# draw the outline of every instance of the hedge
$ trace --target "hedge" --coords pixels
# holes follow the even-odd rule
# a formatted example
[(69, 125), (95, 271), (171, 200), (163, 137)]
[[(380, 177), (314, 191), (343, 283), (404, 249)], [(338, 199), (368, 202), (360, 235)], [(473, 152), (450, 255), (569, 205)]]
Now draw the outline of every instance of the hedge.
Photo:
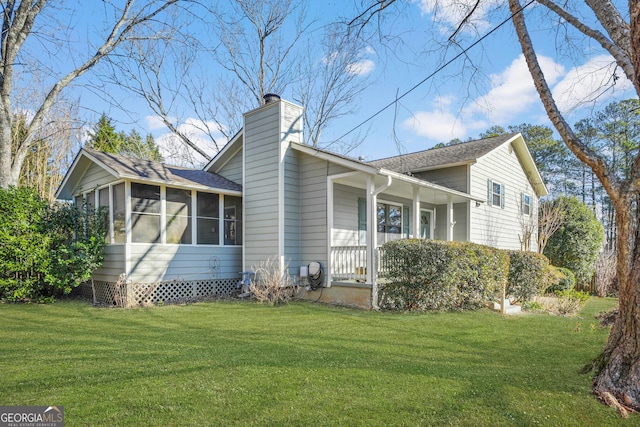
[(520, 302), (531, 300), (534, 296), (542, 294), (548, 286), (548, 278), (550, 265), (548, 260), (544, 255), (532, 252), (514, 251), (509, 251), (509, 256), (510, 260), (508, 285), (506, 294)]
[(384, 309), (417, 311), (438, 310), (465, 310), (476, 309), (485, 306), (487, 302), (502, 299), (503, 292), (520, 301), (528, 300), (544, 291), (548, 284), (549, 262), (544, 255), (528, 252), (507, 251), (467, 242), (449, 242), (420, 239), (402, 239), (385, 243), (382, 247), (382, 265), (387, 267), (384, 276), (386, 280), (379, 286), (379, 306)]
[(381, 308), (401, 310), (457, 310), (476, 309), (485, 305), (487, 301), (497, 298), (507, 284), (508, 256), (506, 252), (467, 242), (447, 242), (419, 239), (404, 239), (384, 243), (383, 248), (383, 264), (389, 267), (386, 276), (388, 282), (380, 286), (379, 294), (380, 298), (379, 304)]

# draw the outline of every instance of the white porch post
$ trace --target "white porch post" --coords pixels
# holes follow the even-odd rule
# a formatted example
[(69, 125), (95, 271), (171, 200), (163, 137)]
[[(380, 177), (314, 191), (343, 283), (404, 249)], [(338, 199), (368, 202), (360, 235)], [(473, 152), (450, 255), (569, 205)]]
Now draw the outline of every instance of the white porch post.
[(372, 283), (375, 265), (375, 249), (377, 245), (377, 237), (376, 228), (374, 223), (376, 217), (375, 213), (376, 207), (376, 195), (374, 194), (375, 186), (373, 176), (367, 176), (366, 192), (367, 196), (366, 201), (366, 270), (366, 283)]
[(453, 239), (453, 228), (455, 224), (453, 220), (453, 204), (451, 196), (447, 196), (447, 221), (446, 240), (448, 241), (452, 241)]
[[(371, 209), (368, 209), (368, 212), (371, 216), (371, 221), (367, 223), (368, 232), (370, 230), (371, 234), (371, 238), (370, 242), (367, 246), (367, 265), (368, 267), (367, 278), (371, 280), (372, 291), (371, 296), (371, 303), (372, 309), (377, 310), (379, 309), (378, 300), (377, 271), (375, 261), (375, 257), (377, 246), (377, 195), (379, 194), (391, 186), (393, 180), (391, 176), (386, 176), (387, 182), (376, 188), (373, 179), (367, 181), (368, 186), (370, 184), (368, 196), (367, 199), (371, 201)], [(369, 271), (371, 271), (371, 276), (369, 276)]]
[(420, 188), (414, 184), (413, 189), (413, 210), (412, 221), (413, 223), (411, 228), (412, 232), (413, 238), (421, 238), (420, 228), (421, 224), (420, 222), (421, 214), (420, 207), (421, 203), (420, 196)]

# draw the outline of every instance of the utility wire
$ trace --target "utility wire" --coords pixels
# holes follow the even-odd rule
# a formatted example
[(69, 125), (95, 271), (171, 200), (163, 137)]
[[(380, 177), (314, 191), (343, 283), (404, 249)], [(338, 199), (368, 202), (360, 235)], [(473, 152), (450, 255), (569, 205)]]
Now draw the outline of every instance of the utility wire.
[(407, 95), (415, 90), (459, 58), (464, 55), (473, 48), (512, 19), (517, 14), (521, 12), (537, 0), (531, 0), (519, 9), (516, 13), (512, 14), (507, 18), (480, 38), (459, 53), (451, 59), (442, 65), (422, 80), (396, 98), (388, 104), (350, 130), (341, 136), (333, 140), (332, 143), (339, 141), (379, 115), (386, 110), (398, 102)]

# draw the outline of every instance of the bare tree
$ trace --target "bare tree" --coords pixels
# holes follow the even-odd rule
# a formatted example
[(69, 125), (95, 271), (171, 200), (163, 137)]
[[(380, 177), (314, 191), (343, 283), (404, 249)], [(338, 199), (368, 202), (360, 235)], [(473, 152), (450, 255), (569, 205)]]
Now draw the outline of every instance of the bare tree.
[[(98, 46), (90, 48), (92, 53), (83, 58), (75, 57), (65, 65), (73, 64), (71, 70), (60, 71), (52, 75), (52, 79), (37, 107), (29, 117), (25, 125), (25, 131), (19, 141), (13, 141), (12, 132), (15, 115), (13, 99), (17, 84), (28, 84), (26, 77), (32, 69), (47, 69), (56, 52), (48, 52), (50, 56), (39, 59), (25, 49), (26, 42), (38, 36), (45, 38), (50, 37), (59, 42), (64, 42), (56, 36), (52, 27), (54, 14), (46, 11), (52, 12), (56, 2), (45, 0), (2, 1), (2, 25), (0, 61), (0, 187), (5, 188), (11, 185), (17, 185), (22, 165), (48, 114), (65, 88), (96, 65), (104, 58), (112, 54), (121, 43), (137, 28), (159, 18), (163, 12), (178, 2), (178, 0), (154, 0), (142, 1), (128, 0), (121, 7), (109, 2), (104, 3), (106, 15), (112, 20)], [(89, 38), (86, 45), (90, 45)]]
[(545, 247), (550, 237), (561, 227), (564, 220), (564, 210), (561, 202), (547, 201), (540, 202), (538, 213), (538, 253), (543, 253)]
[[(324, 32), (310, 28), (316, 21), (307, 16), (306, 3), (300, 0), (241, 0), (228, 3), (223, 2), (191, 14), (188, 21), (176, 16), (169, 40), (144, 40), (129, 44), (129, 53), (116, 63), (108, 78), (120, 86), (128, 88), (147, 102), (152, 110), (174, 135), (164, 150), (182, 158), (185, 163), (198, 163), (191, 153), (195, 152), (205, 160), (217, 151), (242, 128), (242, 113), (262, 105), (264, 95), (270, 92), (289, 97), (305, 107), (305, 136), (308, 143), (317, 147), (323, 130), (335, 119), (353, 113), (357, 108), (357, 96), (366, 88), (369, 76), (364, 59), (371, 52), (363, 42), (338, 24), (326, 25)], [(190, 120), (191, 127), (209, 141), (210, 150), (203, 149), (204, 140), (196, 140), (183, 129), (185, 120)], [(190, 34), (190, 24), (197, 18), (209, 31), (205, 34)], [(347, 151), (358, 143), (357, 137), (348, 142), (340, 141), (339, 151)], [(223, 72), (212, 74), (211, 62), (217, 63)]]
[[(513, 23), (532, 78), (549, 117), (567, 146), (579, 160), (588, 165), (601, 182), (614, 205), (618, 227), (617, 244), (617, 272), (619, 280), (619, 313), (602, 354), (594, 362), (593, 366), (595, 370), (594, 393), (606, 403), (616, 407), (622, 415), (640, 409), (640, 338), (637, 332), (640, 321), (640, 304), (637, 299), (640, 292), (640, 236), (638, 232), (638, 196), (640, 189), (640, 157), (637, 153), (628, 177), (623, 179), (600, 153), (593, 151), (578, 137), (557, 106), (540, 65), (524, 19), (519, 0), (509, 0)], [(640, 0), (630, 0), (628, 4), (629, 10), (620, 12), (610, 0), (585, 0), (602, 29), (593, 28), (582, 22), (580, 18), (558, 4), (547, 0), (537, 0), (586, 37), (594, 40), (612, 56), (619, 68), (633, 84), (637, 94), (640, 92)], [(631, 17), (628, 23), (623, 16)]]
[(298, 0), (236, 0), (227, 11), (219, 7), (211, 11), (214, 17), (213, 28), (221, 42), (215, 59), (222, 68), (226, 69), (237, 85), (220, 84), (216, 86), (214, 97), (217, 102), (232, 107), (227, 109), (229, 127), (235, 131), (239, 130), (241, 117), (237, 112), (244, 112), (262, 105), (264, 96), (268, 93), (283, 94), (285, 88), (295, 80), (296, 56), (299, 41), (311, 24), (308, 19), (305, 3)]
[[(308, 54), (306, 62), (300, 62), (298, 74), (300, 78), (297, 102), (306, 108), (304, 120), (306, 142), (315, 147), (319, 146), (322, 133), (331, 121), (343, 116), (353, 114), (357, 111), (357, 99), (361, 92), (367, 87), (368, 81), (367, 76), (370, 72), (372, 62), (366, 59), (365, 55), (369, 50), (368, 46), (359, 38), (347, 31), (341, 25), (335, 24), (327, 27), (320, 43), (312, 43), (321, 46), (321, 53), (310, 44), (307, 49)], [(356, 146), (357, 142), (347, 143), (349, 147)], [(337, 151), (347, 151), (347, 147), (341, 147)]]

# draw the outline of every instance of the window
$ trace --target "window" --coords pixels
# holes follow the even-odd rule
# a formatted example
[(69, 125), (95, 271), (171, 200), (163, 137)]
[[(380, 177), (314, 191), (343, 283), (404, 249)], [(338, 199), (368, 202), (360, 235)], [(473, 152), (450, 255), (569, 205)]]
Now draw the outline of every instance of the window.
[(126, 243), (126, 227), (125, 204), (125, 183), (121, 183), (113, 186), (113, 228), (114, 236), (113, 243)]
[(107, 232), (105, 238), (106, 243), (111, 243), (111, 235), (109, 213), (110, 200), (109, 191), (109, 187), (106, 187), (99, 190), (98, 194), (98, 198), (99, 208), (103, 209), (102, 213), (104, 216), (104, 224), (106, 228)]
[(521, 193), (521, 206), (522, 214), (525, 215), (530, 215), (531, 213), (531, 196), (527, 194), (523, 193)]
[(171, 244), (189, 244), (192, 242), (191, 211), (191, 191), (172, 188), (166, 188), (166, 243)]
[(133, 183), (131, 185), (131, 205), (132, 243), (158, 243), (160, 236), (160, 187), (152, 185)]
[(378, 232), (392, 234), (402, 234), (402, 206), (385, 203), (377, 203), (377, 226)]
[(95, 203), (95, 192), (92, 191), (87, 193), (85, 197), (87, 213), (91, 213), (96, 210), (94, 209), (96, 208)]
[(197, 192), (197, 244), (219, 244), (219, 194)]
[(490, 178), (488, 181), (488, 205), (493, 206), (498, 206), (504, 209), (505, 205), (505, 185), (492, 181)]
[(224, 245), (242, 245), (242, 201), (240, 197), (226, 196), (224, 198)]

